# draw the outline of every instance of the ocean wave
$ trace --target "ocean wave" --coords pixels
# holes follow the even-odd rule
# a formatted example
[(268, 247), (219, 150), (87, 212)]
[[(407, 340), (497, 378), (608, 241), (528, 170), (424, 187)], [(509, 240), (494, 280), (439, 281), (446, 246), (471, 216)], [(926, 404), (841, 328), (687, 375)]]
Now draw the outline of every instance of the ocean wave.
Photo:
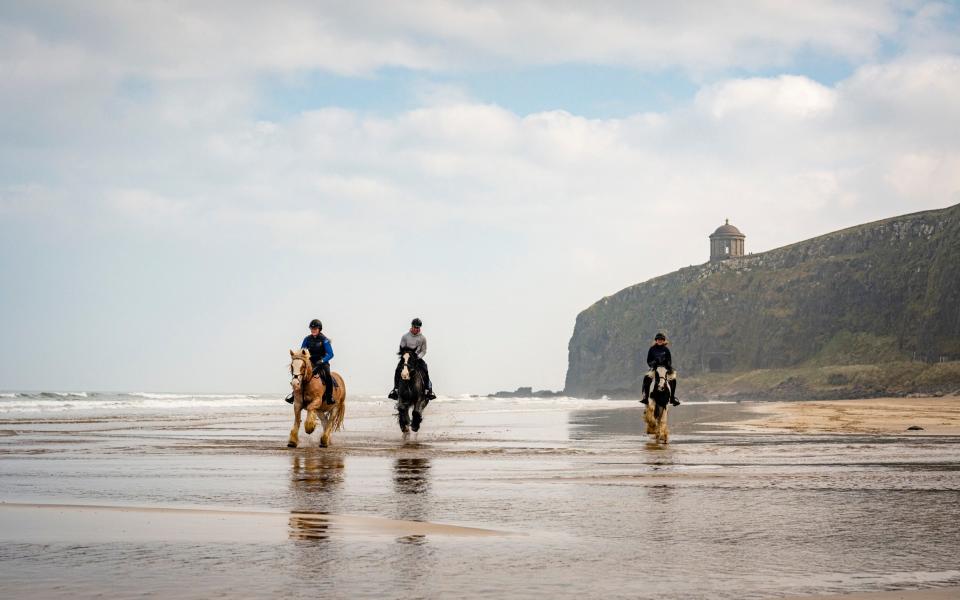
[(241, 394), (188, 394), (166, 393), (137, 392), (126, 393), (120, 395), (130, 397), (163, 400), (173, 400), (194, 398), (203, 399), (218, 399), (222, 400), (237, 399), (246, 399), (257, 398), (259, 395)]
[(178, 399), (159, 399), (124, 397), (117, 395), (111, 398), (90, 399), (78, 398), (73, 400), (65, 399), (20, 397), (0, 400), (0, 414), (13, 413), (82, 412), (112, 412), (118, 414), (128, 414), (140, 412), (171, 412), (195, 410), (209, 412), (260, 409), (271, 406), (285, 405), (280, 396), (264, 397), (229, 397), (214, 399), (199, 399), (188, 396)]

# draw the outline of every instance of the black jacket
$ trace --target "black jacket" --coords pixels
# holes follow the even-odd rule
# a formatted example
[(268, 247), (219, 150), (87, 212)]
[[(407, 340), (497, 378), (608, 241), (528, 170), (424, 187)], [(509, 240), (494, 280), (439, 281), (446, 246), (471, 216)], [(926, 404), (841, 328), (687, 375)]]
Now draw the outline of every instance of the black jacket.
[(312, 365), (315, 367), (320, 363), (327, 363), (333, 358), (332, 347), (329, 340), (324, 334), (320, 333), (315, 337), (311, 335), (306, 336), (303, 341), (301, 347), (309, 350)]
[(655, 368), (662, 365), (668, 369), (672, 369), (672, 359), (670, 351), (666, 345), (660, 346), (655, 344), (649, 348), (647, 356), (647, 363), (650, 368)]

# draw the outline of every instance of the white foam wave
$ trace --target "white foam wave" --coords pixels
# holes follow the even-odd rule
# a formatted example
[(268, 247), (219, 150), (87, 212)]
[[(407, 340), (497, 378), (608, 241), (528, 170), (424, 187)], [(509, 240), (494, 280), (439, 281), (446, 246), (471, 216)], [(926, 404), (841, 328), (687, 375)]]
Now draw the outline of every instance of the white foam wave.
[[(110, 412), (116, 414), (159, 411), (166, 412), (261, 410), (272, 411), (278, 408), (285, 410), (289, 407), (283, 401), (284, 394), (187, 394), (140, 392), (114, 394), (98, 393), (45, 393), (4, 393), (0, 398), (0, 413), (97, 412)], [(623, 400), (588, 400), (563, 396), (546, 398), (504, 398), (463, 395), (449, 396), (441, 395), (430, 403), (444, 405), (455, 405), (461, 410), (472, 412), (498, 412), (506, 410), (536, 411), (558, 409), (570, 410), (623, 407), (631, 403)], [(348, 404), (363, 405), (378, 409), (386, 405), (393, 406), (394, 402), (382, 395), (372, 396), (351, 395), (347, 397)]]
[(138, 392), (123, 394), (125, 396), (141, 398), (167, 400), (172, 400), (193, 398), (202, 399), (220, 399), (227, 400), (256, 398), (256, 395), (240, 394), (186, 394), (164, 393)]

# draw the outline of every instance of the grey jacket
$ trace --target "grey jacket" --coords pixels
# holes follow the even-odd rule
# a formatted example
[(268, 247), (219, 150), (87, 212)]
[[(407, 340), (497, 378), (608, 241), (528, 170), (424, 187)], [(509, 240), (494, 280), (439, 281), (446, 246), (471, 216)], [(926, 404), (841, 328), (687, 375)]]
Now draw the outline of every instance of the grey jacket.
[(414, 350), (419, 358), (422, 359), (425, 355), (427, 351), (427, 339), (421, 334), (417, 334), (415, 335), (408, 331), (401, 338), (400, 346), (406, 348)]

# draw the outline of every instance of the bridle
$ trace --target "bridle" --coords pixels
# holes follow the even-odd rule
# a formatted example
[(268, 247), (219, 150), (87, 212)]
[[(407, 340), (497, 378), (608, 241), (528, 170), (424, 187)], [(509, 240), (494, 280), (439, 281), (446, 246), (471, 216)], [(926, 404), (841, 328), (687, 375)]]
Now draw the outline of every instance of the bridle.
[(410, 381), (412, 377), (411, 369), (412, 367), (416, 360), (414, 350), (405, 350), (402, 355), (403, 362), (403, 366), (400, 373), (401, 380)]
[(666, 373), (666, 368), (661, 366), (655, 369), (656, 381), (657, 379), (656, 386), (657, 391), (664, 391), (666, 384), (667, 386)]
[[(295, 391), (304, 387), (304, 374), (306, 363), (309, 362), (302, 357), (298, 356), (293, 358), (290, 364), (290, 369), (292, 377), (291, 381), (291, 385)], [(294, 368), (294, 364), (298, 362), (299, 360), (302, 364), (299, 368), (299, 372), (295, 372)]]

